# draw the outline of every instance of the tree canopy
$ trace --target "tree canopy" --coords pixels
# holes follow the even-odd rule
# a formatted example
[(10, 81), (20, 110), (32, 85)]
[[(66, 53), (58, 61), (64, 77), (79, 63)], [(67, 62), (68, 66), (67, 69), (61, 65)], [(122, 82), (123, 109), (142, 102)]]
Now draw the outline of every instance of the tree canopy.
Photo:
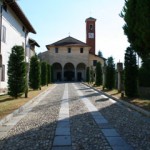
[(103, 55), (101, 51), (99, 49), (98, 54), (98, 56), (101, 57), (103, 57)]
[(131, 46), (143, 60), (149, 58), (150, 58), (150, 43), (149, 45), (150, 37), (150, 0), (125, 0), (125, 4), (122, 11), (120, 15), (124, 20), (125, 21), (125, 25), (123, 26), (124, 32), (127, 36), (129, 43), (130, 41)]

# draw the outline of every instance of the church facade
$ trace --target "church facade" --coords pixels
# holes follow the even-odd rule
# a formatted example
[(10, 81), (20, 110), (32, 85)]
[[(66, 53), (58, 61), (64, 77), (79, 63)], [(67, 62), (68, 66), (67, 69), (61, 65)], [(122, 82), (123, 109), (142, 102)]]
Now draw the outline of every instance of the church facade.
[(45, 61), (50, 64), (53, 68), (53, 74), (52, 74), (54, 81), (86, 81), (86, 73), (87, 67), (91, 68), (91, 67), (95, 68), (97, 62), (100, 62), (102, 66), (104, 66), (105, 58), (100, 57), (95, 54), (95, 25), (96, 19), (90, 17), (86, 19), (86, 43), (83, 42), (70, 36), (48, 45), (46, 45), (47, 51), (39, 54), (39, 59), (40, 57), (41, 61)]

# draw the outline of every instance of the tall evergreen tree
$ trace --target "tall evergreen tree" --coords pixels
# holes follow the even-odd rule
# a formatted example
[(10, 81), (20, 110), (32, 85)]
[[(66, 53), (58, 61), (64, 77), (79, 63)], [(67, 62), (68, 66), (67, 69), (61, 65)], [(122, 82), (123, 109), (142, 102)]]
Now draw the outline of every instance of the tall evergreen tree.
[(89, 67), (87, 67), (86, 72), (86, 82), (90, 83), (89, 82), (90, 78), (89, 72), (90, 73)]
[(125, 93), (128, 97), (132, 97), (137, 96), (137, 82), (138, 72), (138, 68), (136, 62), (136, 55), (133, 49), (129, 47), (126, 49), (125, 58), (125, 62), (124, 64), (125, 68), (124, 72), (125, 70)]
[(143, 87), (150, 87), (150, 58), (145, 60), (142, 62), (142, 65), (140, 69), (139, 70), (139, 85)]
[(115, 80), (115, 66), (114, 62), (113, 57), (109, 57), (107, 60), (106, 65), (106, 76), (105, 87), (110, 90), (113, 88), (114, 88)]
[(125, 0), (125, 5), (121, 13), (121, 17), (124, 19), (125, 23), (124, 28), (123, 26), (124, 31), (127, 36), (132, 48), (134, 49), (143, 60), (149, 58), (150, 58), (150, 43), (149, 45), (150, 37), (150, 0)]
[(49, 85), (51, 82), (51, 65), (49, 64), (47, 64), (47, 81)]
[(94, 81), (94, 70), (92, 66), (91, 65), (90, 72), (90, 82), (93, 83)]
[(52, 84), (54, 82), (54, 78), (53, 75), (54, 77), (53, 72), (54, 69), (52, 64), (51, 69), (51, 80)]
[(97, 62), (96, 67), (96, 83), (94, 83), (98, 86), (102, 85), (102, 70), (101, 63), (99, 62)]
[(41, 84), (42, 86), (47, 85), (47, 63), (45, 62), (41, 62)]
[(36, 56), (32, 56), (30, 61), (30, 65), (29, 80), (29, 84), (32, 89), (39, 89), (40, 87), (41, 76), (40, 73), (41, 73), (40, 66), (40, 62), (38, 61), (38, 57)]
[(25, 61), (24, 50), (22, 46), (14, 46), (12, 49), (12, 51), (9, 58), (8, 65), (8, 94), (13, 97), (17, 98), (22, 95), (25, 91), (26, 85), (25, 87), (26, 81), (26, 66)]

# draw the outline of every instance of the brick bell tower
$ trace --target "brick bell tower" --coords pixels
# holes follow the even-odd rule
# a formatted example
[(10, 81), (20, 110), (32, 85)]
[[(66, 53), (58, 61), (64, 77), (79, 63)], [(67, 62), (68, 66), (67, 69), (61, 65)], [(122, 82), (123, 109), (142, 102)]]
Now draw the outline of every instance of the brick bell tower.
[(86, 44), (92, 47), (90, 50), (90, 53), (95, 54), (95, 36), (96, 38), (95, 33), (95, 25), (96, 19), (91, 17), (89, 18), (88, 18), (85, 20), (86, 24)]

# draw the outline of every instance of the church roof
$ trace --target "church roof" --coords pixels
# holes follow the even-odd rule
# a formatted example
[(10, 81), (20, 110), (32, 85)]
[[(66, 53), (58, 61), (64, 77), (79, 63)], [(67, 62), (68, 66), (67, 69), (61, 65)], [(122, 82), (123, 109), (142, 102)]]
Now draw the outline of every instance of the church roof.
[(50, 46), (85, 46), (83, 47), (87, 46), (85, 47), (89, 46), (85, 43), (70, 36), (68, 37), (67, 37), (56, 42), (45, 46), (48, 48)]

